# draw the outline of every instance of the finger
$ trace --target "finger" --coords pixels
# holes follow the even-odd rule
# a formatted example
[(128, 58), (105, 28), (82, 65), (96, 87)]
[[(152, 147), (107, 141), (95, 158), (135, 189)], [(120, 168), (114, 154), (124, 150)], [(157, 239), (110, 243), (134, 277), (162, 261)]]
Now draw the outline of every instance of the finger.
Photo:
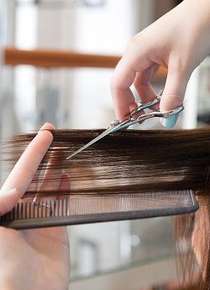
[(67, 173), (63, 173), (61, 177), (61, 180), (59, 186), (59, 190), (62, 192), (66, 191), (69, 192), (70, 188), (70, 177)]
[(0, 214), (3, 214), (12, 209), (16, 203), (23, 195), (29, 186), (38, 167), (49, 147), (53, 140), (53, 136), (51, 132), (46, 130), (55, 128), (50, 124), (45, 124), (39, 131), (35, 138), (31, 142), (21, 156), (17, 162), (9, 175), (3, 185), (0, 191)]
[[(174, 109), (181, 105), (182, 105), (186, 88), (190, 75), (187, 71), (181, 70), (177, 68), (175, 69), (169, 65), (168, 69), (168, 73), (164, 90), (162, 96), (160, 104), (160, 110), (162, 111), (166, 111)], [(161, 123), (166, 127), (169, 128), (173, 127), (176, 123), (178, 115), (174, 115), (166, 119), (163, 119)]]
[(145, 45), (139, 48), (139, 37), (137, 38), (134, 37), (132, 41), (131, 41), (125, 54), (120, 61), (115, 69), (112, 81), (112, 93), (115, 111), (118, 120), (122, 120), (137, 106), (136, 102), (132, 93), (129, 87), (134, 83), (136, 76), (136, 72), (142, 72), (151, 65), (151, 61), (149, 57), (149, 48)]
[(156, 98), (157, 95), (156, 94), (150, 82), (154, 74), (158, 67), (158, 65), (154, 64), (153, 65), (146, 69), (142, 72), (138, 72), (136, 75), (135, 81), (134, 82), (134, 86), (140, 98), (142, 103), (146, 103), (151, 101)]
[[(48, 228), (38, 229), (35, 231), (37, 237), (37, 234), (41, 235), (54, 242), (56, 241), (60, 243), (61, 241), (64, 245), (69, 246), (68, 235), (65, 227), (54, 227), (52, 228)], [(60, 174), (60, 175), (59, 181), (56, 188), (59, 191), (57, 192), (62, 192), (66, 191), (69, 192), (70, 186), (70, 179), (68, 174), (66, 173), (65, 173)], [(28, 235), (30, 231), (27, 230), (23, 232), (28, 239), (31, 237), (31, 233)], [(47, 170), (45, 178), (49, 174), (49, 170)], [(42, 185), (43, 187), (42, 189), (46, 187), (44, 187), (45, 179)], [(62, 195), (59, 197), (63, 198), (66, 197)], [(48, 185), (48, 181), (46, 181), (47, 183)], [(55, 197), (52, 198), (55, 199)], [(30, 241), (33, 242), (33, 241), (34, 240)]]
[(125, 64), (123, 60), (121, 60), (118, 64), (115, 70), (112, 80), (112, 94), (115, 112), (116, 118), (121, 121), (122, 120), (136, 107), (136, 104), (135, 99), (131, 91), (130, 87), (134, 81), (135, 80), (136, 72), (127, 66)]
[[(49, 158), (49, 160), (47, 166), (47, 167), (42, 178), (43, 181), (40, 187), (39, 188), (38, 192), (43, 193), (41, 192), (47, 191), (51, 191), (60, 190), (60, 184), (63, 178), (64, 173), (63, 172), (61, 160), (61, 156), (59, 154), (59, 159), (56, 153), (55, 151)], [(61, 166), (61, 168), (58, 167)]]
[(53, 166), (57, 160), (57, 158), (52, 154), (49, 158), (49, 160), (47, 164), (47, 166), (43, 175), (40, 179), (42, 181), (41, 184), (38, 189), (38, 192), (48, 191), (52, 191), (58, 188), (58, 187), (60, 180), (61, 173), (61, 169), (54, 169)]

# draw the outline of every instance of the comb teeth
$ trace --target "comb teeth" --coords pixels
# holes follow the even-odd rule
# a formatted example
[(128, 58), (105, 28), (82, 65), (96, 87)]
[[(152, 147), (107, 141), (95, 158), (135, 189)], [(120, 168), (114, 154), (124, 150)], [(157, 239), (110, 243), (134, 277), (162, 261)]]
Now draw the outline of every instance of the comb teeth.
[(13, 210), (6, 214), (0, 217), (0, 224), (2, 225), (7, 224), (13, 221), (21, 220), (40, 219), (44, 219), (49, 218), (53, 216), (56, 217), (63, 217), (68, 215), (68, 212), (67, 199), (59, 199), (57, 200), (46, 200), (38, 202), (28, 201), (20, 201), (13, 209)]
[(0, 217), (0, 225), (17, 229), (21, 229), (43, 227), (79, 224), (94, 222), (101, 222), (128, 219), (132, 219), (154, 217), (181, 214), (193, 212), (198, 209), (198, 204), (191, 190), (184, 190), (182, 191), (176, 191), (144, 193), (133, 192), (114, 194), (94, 194), (64, 195), (57, 199), (44, 199), (34, 202), (33, 199), (22, 200), (14, 207), (12, 211)]

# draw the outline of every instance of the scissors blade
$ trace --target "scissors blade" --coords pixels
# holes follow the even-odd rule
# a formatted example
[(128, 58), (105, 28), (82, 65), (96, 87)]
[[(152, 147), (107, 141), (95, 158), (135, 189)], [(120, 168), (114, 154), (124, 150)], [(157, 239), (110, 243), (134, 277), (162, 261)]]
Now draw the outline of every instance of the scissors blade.
[(71, 159), (74, 156), (86, 149), (106, 136), (110, 134), (113, 130), (113, 129), (114, 128), (110, 127), (108, 128), (96, 137), (86, 144), (74, 152), (65, 159), (69, 159), (67, 160)]

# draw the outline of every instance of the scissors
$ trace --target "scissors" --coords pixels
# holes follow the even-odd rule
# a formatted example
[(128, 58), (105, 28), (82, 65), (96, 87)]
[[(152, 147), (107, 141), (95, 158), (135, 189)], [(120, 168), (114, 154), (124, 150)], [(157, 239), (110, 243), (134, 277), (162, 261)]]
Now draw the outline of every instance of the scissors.
[(135, 124), (140, 124), (149, 119), (156, 118), (154, 117), (163, 118), (167, 118), (176, 114), (180, 113), (184, 108), (184, 106), (182, 105), (172, 110), (167, 111), (163, 112), (158, 111), (153, 111), (145, 113), (144, 112), (145, 109), (149, 109), (156, 105), (160, 103), (160, 96), (157, 96), (155, 99), (147, 103), (143, 104), (142, 103), (137, 106), (128, 116), (125, 120), (121, 121), (115, 120), (110, 124), (108, 128), (96, 137), (86, 144), (74, 152), (65, 159), (69, 159), (68, 160), (97, 142), (102, 139), (106, 136), (110, 134), (127, 128)]

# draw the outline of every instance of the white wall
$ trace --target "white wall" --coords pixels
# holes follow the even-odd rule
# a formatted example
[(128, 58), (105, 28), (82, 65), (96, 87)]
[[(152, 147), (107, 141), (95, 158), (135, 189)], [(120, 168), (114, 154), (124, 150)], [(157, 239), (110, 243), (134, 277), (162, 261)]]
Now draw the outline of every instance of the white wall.
[[(92, 9), (88, 10), (84, 8), (76, 10), (75, 32), (75, 47), (77, 50), (91, 52), (110, 54), (116, 54), (121, 55), (125, 49), (130, 38), (139, 30), (145, 26), (150, 19), (152, 1), (120, 0), (107, 0), (105, 8)], [(70, 103), (72, 108), (71, 119), (71, 126), (79, 128), (85, 127), (88, 128), (94, 128), (105, 127), (114, 117), (112, 101), (110, 91), (110, 82), (112, 70), (91, 70), (83, 69), (75, 73), (75, 77), (73, 99)]]
[(98, 289), (103, 290), (139, 290), (144, 288), (144, 286), (146, 290), (150, 286), (152, 286), (166, 282), (176, 279), (176, 264), (175, 260), (171, 259), (166, 259), (161, 261), (157, 261), (146, 265), (138, 266), (122, 271), (112, 273), (95, 277), (91, 279), (86, 279), (79, 281), (72, 282), (69, 289), (74, 290), (94, 290)]

